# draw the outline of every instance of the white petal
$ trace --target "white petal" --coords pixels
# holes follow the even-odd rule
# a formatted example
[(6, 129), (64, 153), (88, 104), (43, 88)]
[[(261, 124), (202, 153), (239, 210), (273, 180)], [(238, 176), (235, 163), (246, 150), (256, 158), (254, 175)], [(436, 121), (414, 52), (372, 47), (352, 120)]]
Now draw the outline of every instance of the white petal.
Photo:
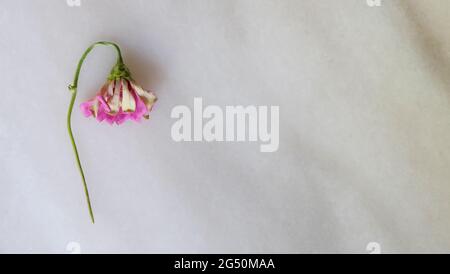
[(119, 112), (120, 106), (120, 96), (121, 86), (120, 81), (115, 81), (114, 89), (112, 99), (111, 97), (108, 101), (108, 105), (109, 105), (111, 114), (115, 114)]
[(125, 112), (134, 112), (136, 109), (136, 104), (135, 100), (128, 87), (128, 83), (126, 80), (122, 80), (122, 110)]
[(114, 92), (114, 81), (111, 81), (108, 85), (107, 88), (106, 95), (105, 99), (106, 97), (107, 100), (113, 96)]
[(98, 113), (98, 106), (99, 102), (97, 98), (95, 98), (92, 106), (91, 109), (92, 112), (94, 117), (97, 117)]
[(143, 100), (149, 110), (151, 109), (154, 103), (157, 99), (157, 97), (151, 92), (145, 90), (140, 87), (140, 86), (133, 82), (131, 82), (132, 87), (136, 92), (139, 97)]

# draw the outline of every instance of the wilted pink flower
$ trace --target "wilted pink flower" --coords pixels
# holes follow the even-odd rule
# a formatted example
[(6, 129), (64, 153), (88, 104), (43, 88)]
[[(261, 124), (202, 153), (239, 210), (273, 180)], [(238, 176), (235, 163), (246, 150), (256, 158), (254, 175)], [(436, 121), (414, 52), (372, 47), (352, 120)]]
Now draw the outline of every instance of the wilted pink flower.
[(157, 99), (153, 93), (145, 90), (138, 85), (132, 80), (124, 78), (113, 80), (109, 80), (101, 89), (95, 98), (92, 99), (81, 104), (81, 110), (86, 117), (95, 116), (99, 122), (105, 120), (110, 124), (115, 123), (119, 125), (128, 120), (133, 120), (139, 122), (143, 117), (147, 119), (149, 118), (149, 113), (152, 109), (153, 105)]
[(71, 99), (67, 115), (67, 127), (79, 172), (82, 180), (88, 208), (92, 223), (95, 223), (94, 216), (87, 184), (72, 129), (71, 122), (72, 111), (76, 100), (78, 83), (81, 70), (85, 60), (89, 54), (95, 47), (100, 45), (113, 47), (117, 53), (117, 62), (113, 67), (108, 77), (108, 81), (94, 98), (81, 104), (81, 109), (86, 117), (95, 116), (99, 122), (105, 120), (111, 124), (121, 124), (128, 120), (140, 121), (143, 117), (148, 119), (153, 106), (157, 98), (153, 93), (143, 89), (133, 81), (130, 72), (124, 63), (120, 49), (118, 45), (112, 42), (104, 41), (99, 41), (88, 47), (83, 54), (78, 62), (73, 82), (68, 87), (71, 93)]

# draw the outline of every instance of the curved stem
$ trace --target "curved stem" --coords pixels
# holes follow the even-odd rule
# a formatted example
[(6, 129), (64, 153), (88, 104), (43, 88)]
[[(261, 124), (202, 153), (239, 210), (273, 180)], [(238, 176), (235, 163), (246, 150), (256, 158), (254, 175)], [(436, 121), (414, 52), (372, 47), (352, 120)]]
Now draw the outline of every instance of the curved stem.
[(71, 125), (71, 117), (73, 109), (77, 94), (77, 89), (79, 77), (81, 70), (83, 64), (86, 58), (93, 48), (98, 45), (111, 46), (115, 48), (117, 52), (118, 56), (117, 63), (123, 63), (123, 61), (120, 49), (115, 43), (102, 41), (93, 44), (84, 52), (78, 63), (73, 82), (69, 87), (69, 89), (72, 93), (72, 95), (68, 111), (67, 118), (67, 125), (69, 136), (70, 137), (77, 164), (82, 180), (83, 184), (89, 212), (92, 223), (95, 223), (94, 217), (87, 185), (84, 173), (78, 151), (74, 137)]

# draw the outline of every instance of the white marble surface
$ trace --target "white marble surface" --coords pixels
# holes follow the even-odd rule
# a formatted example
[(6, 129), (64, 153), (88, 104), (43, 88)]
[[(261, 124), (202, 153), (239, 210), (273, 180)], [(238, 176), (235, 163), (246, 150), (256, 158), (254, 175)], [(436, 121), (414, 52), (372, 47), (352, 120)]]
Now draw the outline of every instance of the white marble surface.
[[(81, 0), (80, 7), (69, 7), (64, 0), (2, 0), (0, 4), (0, 72), (2, 83), (0, 106), (0, 252), (38, 253), (45, 252), (67, 253), (66, 246), (71, 242), (79, 243), (82, 253), (231, 252), (346, 252), (365, 253), (368, 242), (379, 242), (382, 252), (450, 252), (450, 34), (450, 0), (383, 1), (380, 7), (369, 7), (364, 0), (229, 0), (225, 1), (189, 0)], [(137, 81), (156, 92), (159, 98), (151, 120), (142, 124), (128, 123), (118, 128), (84, 118), (77, 108), (74, 113), (73, 123), (92, 196), (97, 223), (90, 225), (81, 184), (67, 134), (65, 121), (70, 95), (66, 87), (71, 82), (78, 57), (88, 45), (96, 40), (112, 40), (120, 44), (126, 61)], [(276, 153), (261, 153), (256, 143), (175, 143), (170, 136), (172, 108), (177, 105), (193, 105), (193, 97), (201, 97), (208, 105), (280, 105), (280, 147)], [(114, 51), (99, 47), (90, 55), (82, 72), (77, 104), (94, 95), (114, 62)]]

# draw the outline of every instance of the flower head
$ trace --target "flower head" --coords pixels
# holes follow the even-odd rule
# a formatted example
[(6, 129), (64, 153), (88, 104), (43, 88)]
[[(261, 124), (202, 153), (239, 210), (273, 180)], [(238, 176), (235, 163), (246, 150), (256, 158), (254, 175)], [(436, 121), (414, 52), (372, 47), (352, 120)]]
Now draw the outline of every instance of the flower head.
[(92, 99), (81, 104), (81, 110), (86, 117), (94, 116), (100, 122), (105, 120), (110, 124), (121, 124), (128, 120), (141, 121), (142, 117), (148, 119), (153, 106), (157, 99), (153, 93), (145, 90), (133, 81), (128, 70), (121, 60), (120, 60), (112, 70), (107, 82), (100, 90), (98, 94)]

